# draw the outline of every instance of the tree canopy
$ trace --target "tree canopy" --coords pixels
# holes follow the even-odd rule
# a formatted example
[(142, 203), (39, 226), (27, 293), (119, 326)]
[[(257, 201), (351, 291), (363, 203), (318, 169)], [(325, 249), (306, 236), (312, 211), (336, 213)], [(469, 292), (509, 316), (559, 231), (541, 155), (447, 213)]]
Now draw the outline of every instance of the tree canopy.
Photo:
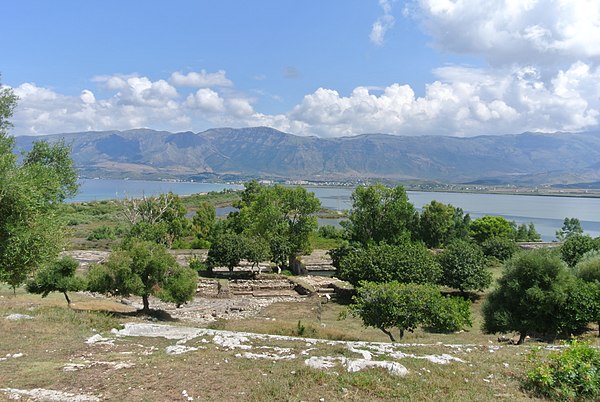
[(469, 237), (470, 214), (465, 215), (462, 209), (454, 207), (450, 204), (444, 204), (434, 200), (424, 206), (419, 219), (419, 227), (420, 239), (424, 241), (427, 246), (431, 248), (438, 248), (446, 244), (455, 239), (465, 239)]
[(350, 240), (363, 244), (386, 242), (390, 245), (404, 240), (406, 236), (415, 237), (418, 220), (418, 215), (414, 207), (409, 201), (406, 192), (402, 186), (388, 188), (381, 184), (357, 187), (352, 194), (352, 207), (346, 227)]
[(64, 245), (66, 231), (58, 214), (57, 206), (77, 191), (77, 176), (70, 155), (70, 147), (60, 141), (51, 144), (46, 142), (35, 142), (31, 151), (25, 154), (22, 161), (18, 162), (14, 152), (14, 140), (8, 136), (8, 130), (11, 126), (10, 119), (17, 102), (17, 98), (10, 89), (0, 87), (0, 281), (6, 282), (14, 289), (25, 282), (29, 275), (46, 261), (53, 260)]

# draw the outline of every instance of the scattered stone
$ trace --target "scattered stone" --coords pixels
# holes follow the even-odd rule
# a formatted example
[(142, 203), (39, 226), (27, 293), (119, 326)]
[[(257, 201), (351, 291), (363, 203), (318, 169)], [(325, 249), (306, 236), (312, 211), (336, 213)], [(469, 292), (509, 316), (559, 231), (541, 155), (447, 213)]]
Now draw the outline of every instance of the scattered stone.
[(100, 398), (92, 395), (80, 394), (76, 394), (60, 391), (38, 388), (29, 390), (25, 390), (10, 388), (0, 388), (0, 391), (5, 393), (8, 399), (19, 400), (23, 397), (29, 398), (28, 400), (33, 401), (54, 402), (52, 401), (63, 402), (99, 402)]
[(113, 346), (114, 344), (114, 339), (105, 338), (100, 335), (101, 334), (96, 334), (86, 340), (85, 344), (96, 344), (109, 345)]
[(356, 372), (366, 368), (372, 368), (374, 367), (387, 369), (391, 374), (399, 376), (405, 376), (409, 373), (407, 369), (402, 365), (396, 362), (384, 361), (376, 361), (364, 359), (346, 359), (345, 364), (346, 368), (348, 372)]
[(174, 345), (172, 346), (168, 346), (166, 349), (166, 353), (172, 355), (176, 355), (198, 350), (198, 348), (194, 347), (190, 347), (182, 345)]
[(4, 319), (13, 321), (22, 320), (28, 320), (33, 319), (33, 317), (29, 315), (25, 314), (20, 314), (16, 313), (14, 314), (10, 314)]

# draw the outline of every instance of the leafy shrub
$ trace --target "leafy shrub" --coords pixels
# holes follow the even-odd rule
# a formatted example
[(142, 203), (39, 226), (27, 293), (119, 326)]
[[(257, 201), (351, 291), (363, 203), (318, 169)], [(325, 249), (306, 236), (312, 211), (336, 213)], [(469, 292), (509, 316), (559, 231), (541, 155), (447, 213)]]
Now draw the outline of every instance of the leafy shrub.
[(382, 244), (369, 246), (363, 249), (354, 250), (341, 259), (337, 277), (356, 285), (361, 281), (384, 282), (397, 281), (403, 283), (433, 284), (438, 282), (441, 272), (441, 267), (433, 255), (423, 244), (406, 241), (397, 245)]
[(87, 240), (92, 241), (102, 240), (105, 239), (109, 240), (113, 240), (116, 238), (115, 234), (115, 230), (111, 227), (104, 225), (94, 229), (88, 237)]
[(472, 327), (470, 308), (471, 303), (467, 300), (456, 297), (442, 297), (437, 300), (437, 305), (433, 308), (434, 313), (431, 317), (431, 321), (428, 326), (427, 329), (433, 332), (448, 333), (455, 332), (467, 327)]
[(504, 261), (510, 258), (518, 251), (518, 247), (516, 243), (511, 239), (504, 237), (491, 237), (483, 242), (481, 245), (484, 255), (496, 258), (500, 261)]
[(578, 234), (569, 237), (565, 240), (560, 249), (562, 258), (570, 267), (574, 267), (579, 261), (585, 253), (600, 248), (599, 241), (592, 238), (591, 236)]
[(391, 342), (396, 341), (390, 329), (395, 328), (399, 330), (400, 338), (402, 338), (405, 331), (413, 331), (419, 326), (429, 327), (441, 332), (446, 332), (458, 330), (470, 324), (470, 312), (468, 302), (442, 296), (438, 288), (432, 285), (404, 284), (395, 281), (386, 283), (361, 282), (353, 301), (349, 308), (351, 314), (362, 319), (363, 325), (377, 328), (389, 336)]
[(532, 352), (530, 359), (538, 364), (527, 373), (527, 378), (525, 382), (526, 387), (538, 394), (556, 400), (566, 401), (583, 400), (598, 400), (600, 396), (600, 351), (586, 343), (573, 340), (562, 350), (555, 352), (550, 352), (548, 356), (540, 362), (539, 349)]
[(343, 231), (339, 229), (332, 225), (325, 225), (318, 228), (318, 235), (321, 237), (329, 239), (337, 239), (342, 238), (343, 234)]
[(517, 254), (511, 259), (506, 262), (502, 276), (498, 281), (498, 287), (489, 294), (483, 306), (484, 323), (483, 328), (486, 333), (508, 332), (515, 331), (520, 333), (519, 343), (523, 342), (528, 333), (555, 335), (564, 329), (565, 323), (560, 319), (565, 316), (562, 313), (567, 296), (573, 287), (574, 278), (567, 270), (565, 265), (555, 253), (544, 249), (540, 249)]
[(198, 258), (197, 257), (193, 257), (189, 259), (189, 268), (196, 272), (200, 272), (205, 271), (208, 269), (206, 264)]
[(212, 246), (209, 240), (196, 238), (191, 242), (190, 247), (193, 249), (208, 249)]
[(460, 290), (461, 292), (477, 290), (482, 291), (491, 285), (491, 272), (486, 268), (487, 261), (479, 246), (473, 243), (461, 240), (455, 240), (439, 255), (438, 260), (442, 268), (442, 274), (440, 284), (456, 289)]
[(575, 267), (575, 275), (585, 281), (590, 282), (596, 282), (600, 283), (600, 250), (594, 250), (584, 254), (580, 260)]

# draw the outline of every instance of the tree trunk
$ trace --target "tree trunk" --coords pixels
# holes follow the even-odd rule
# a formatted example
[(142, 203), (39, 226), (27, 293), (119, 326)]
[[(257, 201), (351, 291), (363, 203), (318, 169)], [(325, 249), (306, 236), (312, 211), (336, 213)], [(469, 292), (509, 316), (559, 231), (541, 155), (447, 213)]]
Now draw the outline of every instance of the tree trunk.
[(392, 333), (384, 328), (380, 328), (381, 331), (385, 333), (389, 337), (392, 342), (396, 342), (396, 341)]
[(526, 336), (527, 336), (526, 331), (522, 331), (524, 332), (520, 332), (519, 340), (517, 341), (517, 345), (522, 345), (524, 343)]
[(63, 292), (65, 298), (67, 302), (69, 307), (71, 307), (71, 301), (69, 297), (68, 296), (67, 292)]
[(150, 310), (149, 307), (149, 302), (148, 297), (149, 296), (146, 295), (142, 296), (143, 304), (143, 311), (148, 312)]

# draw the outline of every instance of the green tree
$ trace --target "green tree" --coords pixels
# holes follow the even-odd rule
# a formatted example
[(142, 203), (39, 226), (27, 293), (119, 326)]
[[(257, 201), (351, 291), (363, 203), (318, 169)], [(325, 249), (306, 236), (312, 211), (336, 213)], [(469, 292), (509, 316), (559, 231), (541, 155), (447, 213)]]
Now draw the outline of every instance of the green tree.
[(570, 267), (574, 267), (579, 261), (583, 255), (590, 251), (600, 249), (600, 239), (594, 239), (588, 235), (577, 234), (577, 235), (568, 236), (563, 243), (560, 248), (562, 258)]
[(191, 227), (189, 220), (186, 217), (186, 209), (178, 195), (171, 193), (162, 194), (157, 197), (148, 197), (144, 196), (140, 199), (127, 199), (123, 201), (124, 207), (123, 212), (126, 219), (131, 227), (126, 239), (136, 238), (163, 244), (170, 248), (175, 240), (179, 239), (187, 234)]
[(583, 235), (583, 230), (580, 222), (578, 218), (570, 218), (566, 217), (563, 222), (563, 226), (560, 230), (556, 231), (556, 236), (559, 241), (563, 241), (573, 236), (579, 235)]
[(245, 250), (243, 238), (241, 235), (230, 231), (226, 231), (217, 235), (211, 243), (211, 246), (208, 252), (207, 265), (211, 270), (217, 267), (224, 266), (228, 268), (230, 273), (231, 274), (236, 266), (239, 266), (240, 262), (245, 257)]
[(65, 244), (65, 229), (59, 216), (58, 206), (68, 197), (73, 196), (77, 190), (76, 175), (70, 156), (70, 148), (62, 142), (51, 144), (37, 141), (30, 152), (24, 155), (22, 162), (18, 162), (14, 152), (14, 139), (8, 136), (8, 130), (11, 126), (10, 119), (18, 99), (9, 88), (0, 87), (0, 280), (9, 284), (15, 290), (44, 262), (54, 259)]
[(514, 229), (510, 222), (501, 216), (484, 216), (484, 217), (476, 219), (470, 223), (470, 232), (471, 236), (477, 243), (481, 244), (486, 240), (493, 237), (503, 237), (513, 239), (514, 237)]
[(485, 256), (490, 257), (494, 257), (500, 261), (504, 261), (512, 257), (519, 249), (518, 245), (512, 239), (505, 237), (492, 237), (487, 239), (481, 243), (481, 248)]
[(515, 222), (512, 222), (514, 226), (514, 232), (515, 236), (514, 240), (518, 242), (533, 242), (540, 241), (541, 237), (535, 228), (535, 225), (531, 222), (527, 224), (523, 223), (523, 224), (517, 226)]
[(397, 341), (391, 331), (395, 327), (398, 331), (401, 339), (406, 331), (412, 332), (419, 326), (443, 326), (447, 328), (459, 328), (470, 325), (470, 313), (468, 307), (468, 302), (462, 302), (443, 297), (435, 285), (405, 284), (395, 282), (384, 283), (362, 282), (349, 309), (351, 314), (361, 318), (364, 326), (378, 328), (388, 336), (392, 342)]
[(522, 344), (528, 333), (533, 333), (555, 335), (561, 331), (564, 325), (561, 321), (562, 309), (572, 286), (573, 277), (569, 273), (558, 255), (547, 250), (542, 249), (519, 253), (506, 262), (502, 277), (498, 281), (498, 287), (490, 293), (483, 307), (484, 323), (483, 328), (485, 332), (490, 333), (517, 331), (520, 335), (518, 343)]
[(248, 237), (244, 237), (242, 242), (243, 244), (243, 256), (248, 262), (252, 263), (251, 270), (252, 268), (252, 272), (256, 266), (259, 274), (260, 272), (259, 264), (262, 262), (271, 260), (271, 250), (269, 244), (266, 240), (261, 237), (253, 236)]
[(574, 268), (575, 275), (580, 278), (587, 282), (596, 282), (600, 284), (600, 250), (593, 250), (584, 254)]
[(76, 275), (76, 270), (79, 265), (78, 261), (70, 257), (63, 257), (52, 262), (52, 263), (45, 265), (37, 271), (35, 277), (27, 282), (27, 291), (36, 294), (40, 294), (45, 297), (52, 292), (59, 292), (63, 293), (68, 305), (71, 306), (71, 300), (66, 292), (80, 291), (85, 289), (86, 285), (84, 278)]
[(232, 222), (230, 226), (238, 232), (250, 237), (254, 236), (264, 238), (271, 246), (271, 253), (274, 263), (281, 263), (283, 259), (281, 253), (286, 251), (288, 264), (293, 270), (298, 254), (311, 252), (309, 236), (317, 227), (317, 220), (315, 214), (320, 209), (320, 202), (314, 194), (301, 187), (290, 188), (278, 185), (269, 187), (250, 185), (244, 193), (249, 192), (246, 197), (243, 193), (239, 213), (235, 214), (230, 214)]
[(127, 246), (127, 250), (114, 250), (104, 265), (97, 265), (90, 269), (88, 277), (89, 289), (93, 291), (125, 296), (134, 295), (142, 297), (144, 313), (149, 311), (149, 296), (154, 295), (165, 301), (174, 301), (178, 306), (187, 300), (192, 300), (195, 293), (197, 277), (195, 272), (189, 268), (183, 268), (178, 265), (174, 257), (167, 252), (165, 246), (149, 241), (134, 239)]
[(363, 248), (349, 250), (349, 253), (341, 258), (337, 272), (338, 277), (355, 285), (362, 281), (379, 282), (377, 283), (396, 281), (404, 283), (434, 284), (438, 282), (441, 272), (441, 267), (431, 252), (422, 243), (413, 243), (408, 240), (397, 245), (381, 244), (376, 244)]
[(579, 298), (582, 302), (580, 304), (585, 306), (586, 311), (591, 315), (591, 321), (597, 322), (598, 326), (598, 332), (600, 337), (600, 250), (594, 250), (585, 254), (576, 265), (574, 269), (574, 273), (578, 278), (586, 283), (586, 287), (578, 287)]
[(462, 209), (454, 207), (449, 204), (444, 204), (433, 200), (431, 203), (424, 206), (419, 219), (419, 227), (420, 237), (429, 248), (439, 248), (454, 239), (464, 239), (468, 238), (469, 232), (470, 218), (469, 213), (465, 215)]
[(487, 261), (480, 247), (473, 243), (462, 240), (455, 240), (439, 255), (438, 260), (442, 268), (442, 272), (440, 284), (459, 290), (463, 294), (467, 291), (472, 291), (476, 290), (483, 291), (491, 284), (491, 273), (487, 268)]
[(216, 211), (215, 207), (211, 204), (207, 202), (201, 202), (198, 207), (195, 214), (192, 219), (192, 224), (193, 230), (197, 238), (205, 240), (209, 238), (212, 229), (215, 224), (216, 220)]
[(416, 237), (418, 214), (408, 199), (406, 192), (401, 185), (394, 188), (387, 188), (382, 183), (369, 186), (356, 188), (351, 197), (353, 204), (349, 214), (349, 219), (346, 227), (351, 241), (365, 244), (385, 242), (393, 244), (404, 240), (407, 234), (412, 237)]

